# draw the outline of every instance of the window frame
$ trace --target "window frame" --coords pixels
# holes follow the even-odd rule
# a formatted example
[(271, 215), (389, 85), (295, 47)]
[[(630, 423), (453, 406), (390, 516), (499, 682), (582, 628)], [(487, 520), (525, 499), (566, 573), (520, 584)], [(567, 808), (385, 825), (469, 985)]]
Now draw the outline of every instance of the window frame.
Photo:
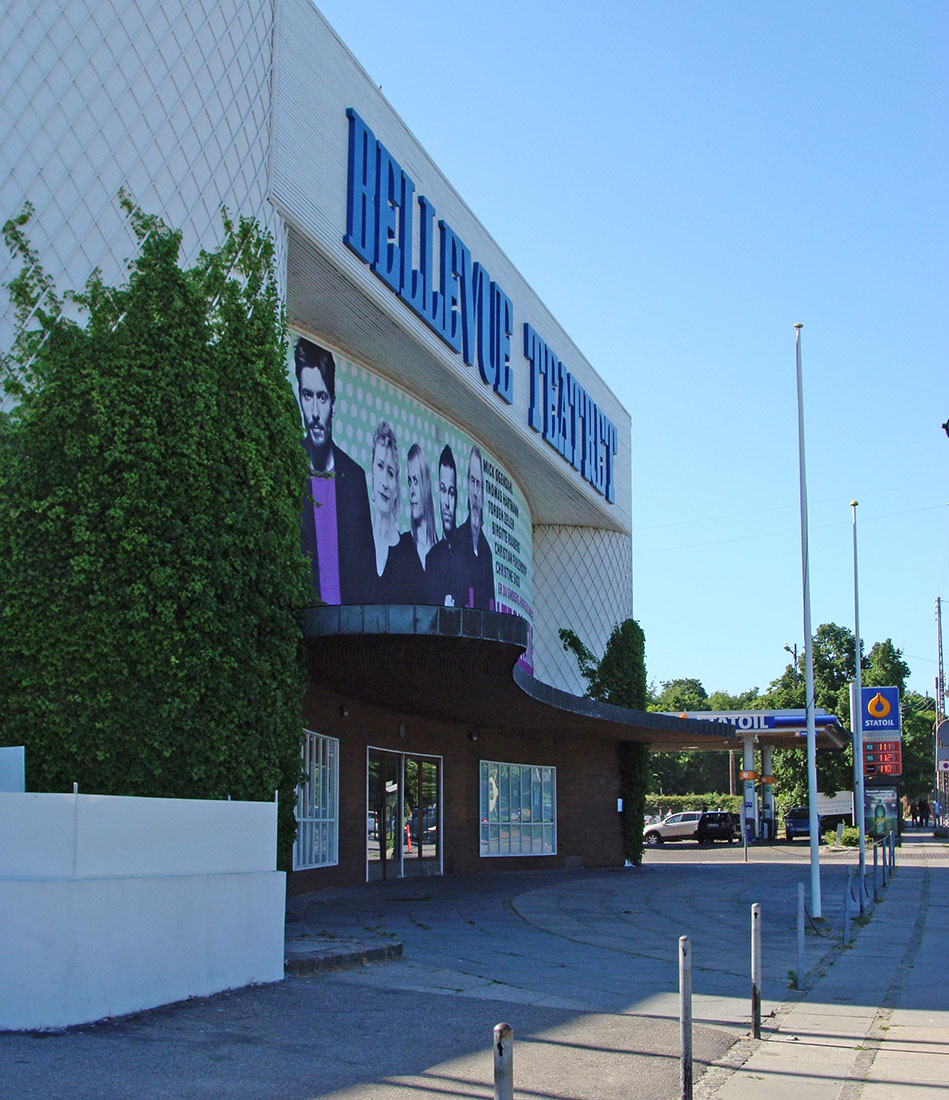
[(301, 747), (301, 769), (305, 777), (303, 783), (298, 785), (295, 812), (297, 831), (293, 847), (293, 870), (298, 871), (339, 866), (339, 739), (306, 729)]
[[(524, 858), (536, 856), (556, 856), (558, 851), (556, 766), (550, 765), (526, 764), (481, 759), (479, 763), (479, 858)], [(491, 785), (493, 780), (497, 790), (492, 804)]]

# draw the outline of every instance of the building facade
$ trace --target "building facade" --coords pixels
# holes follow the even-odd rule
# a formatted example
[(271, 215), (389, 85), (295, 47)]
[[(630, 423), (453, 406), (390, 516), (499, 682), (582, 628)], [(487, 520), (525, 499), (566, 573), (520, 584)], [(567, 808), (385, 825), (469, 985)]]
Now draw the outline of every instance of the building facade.
[[(257, 218), (274, 236), (289, 325), (287, 366), (314, 475), (302, 517), (303, 546), (311, 558), (315, 600), (306, 624), (309, 684), (304, 706), (306, 784), (300, 790), (293, 890), (385, 877), (475, 870), (486, 866), (583, 865), (622, 862), (616, 745), (624, 739), (674, 743), (702, 737), (702, 725), (602, 707), (582, 698), (584, 683), (557, 632), (569, 626), (596, 652), (632, 610), (630, 418), (309, 0), (131, 0), (67, 4), (9, 3), (0, 16), (0, 38), (9, 45), (3, 73), (0, 214), (6, 219), (32, 203), (31, 238), (57, 287), (81, 286), (95, 266), (108, 281), (120, 281), (136, 241), (117, 199), (120, 191), (182, 232), (185, 261), (220, 241), (220, 209)], [(0, 315), (0, 342), (10, 344), (12, 317)], [(5, 256), (2, 281), (16, 273)]]

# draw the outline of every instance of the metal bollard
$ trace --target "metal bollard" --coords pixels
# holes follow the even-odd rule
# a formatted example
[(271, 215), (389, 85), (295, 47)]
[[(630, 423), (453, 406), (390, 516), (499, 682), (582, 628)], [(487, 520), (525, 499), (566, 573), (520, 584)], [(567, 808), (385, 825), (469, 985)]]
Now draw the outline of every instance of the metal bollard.
[(692, 1004), (692, 964), (691, 945), (689, 937), (683, 935), (679, 940), (679, 983), (680, 1005), (680, 1072), (681, 1100), (692, 1100), (693, 1094)]
[(888, 860), (885, 842), (881, 841), (879, 845), (881, 852), (882, 884), (884, 891), (887, 885)]
[(873, 846), (873, 899), (874, 905), (878, 900), (878, 880), (877, 876), (878, 854), (878, 847), (875, 843)]
[(494, 1041), (494, 1100), (513, 1100), (513, 1030), (510, 1024), (500, 1023), (495, 1026), (493, 1035)]
[(757, 1040), (761, 1035), (761, 908), (760, 903), (754, 903), (751, 908), (751, 924), (752, 1020), (753, 1035)]
[(848, 866), (847, 870), (846, 885), (844, 903), (843, 930), (843, 941), (845, 946), (850, 942), (850, 905), (852, 889), (853, 868)]
[(803, 990), (805, 985), (805, 883), (798, 883), (797, 892), (797, 988)]
[(863, 917), (866, 903), (866, 878), (865, 849), (859, 861), (859, 881), (858, 896), (859, 900), (858, 904), (859, 916)]

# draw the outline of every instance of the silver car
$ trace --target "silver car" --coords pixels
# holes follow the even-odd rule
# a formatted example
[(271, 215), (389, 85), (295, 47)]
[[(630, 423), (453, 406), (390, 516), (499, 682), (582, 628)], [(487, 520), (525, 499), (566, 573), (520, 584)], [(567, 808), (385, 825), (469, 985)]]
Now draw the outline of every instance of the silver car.
[(701, 811), (687, 811), (669, 815), (661, 822), (648, 826), (643, 833), (645, 843), (652, 845), (659, 845), (666, 841), (685, 839), (696, 839)]

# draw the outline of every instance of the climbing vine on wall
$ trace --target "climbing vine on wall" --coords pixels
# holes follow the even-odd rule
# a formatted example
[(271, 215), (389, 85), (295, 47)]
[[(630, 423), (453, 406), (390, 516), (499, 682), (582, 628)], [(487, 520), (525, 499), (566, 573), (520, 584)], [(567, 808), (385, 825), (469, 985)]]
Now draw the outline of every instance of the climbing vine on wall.
[(211, 798), (270, 799), (280, 790), (280, 863), (286, 866), (294, 829), (294, 793), (299, 775), (303, 671), (298, 608), (308, 601), (298, 522), (306, 472), (293, 396), (286, 379), (284, 317), (273, 275), (273, 242), (252, 220), (223, 218), (224, 243), (185, 270), (178, 263), (181, 236), (122, 198), (140, 247), (124, 286), (107, 286), (95, 272), (83, 290), (57, 299), (28, 239), (29, 208), (2, 228), (6, 245), (24, 264), (10, 288), (17, 324), (14, 345), (2, 359), (4, 388), (16, 405), (0, 422), (0, 736), (5, 744), (25, 744), (28, 789), (122, 794)]

